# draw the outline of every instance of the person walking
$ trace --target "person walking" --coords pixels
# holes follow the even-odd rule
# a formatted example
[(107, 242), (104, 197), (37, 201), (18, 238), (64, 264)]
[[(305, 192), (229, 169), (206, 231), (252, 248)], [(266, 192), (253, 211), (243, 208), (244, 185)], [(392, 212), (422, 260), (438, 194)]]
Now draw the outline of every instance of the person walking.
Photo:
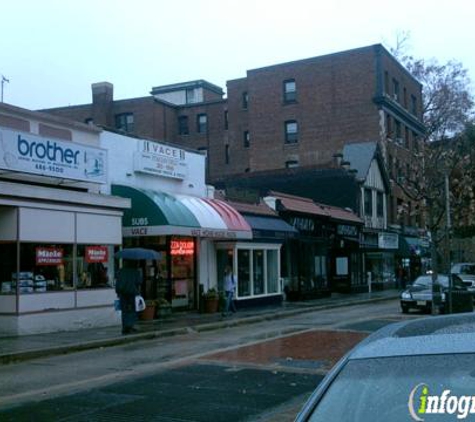
[(121, 316), (122, 324), (122, 334), (128, 334), (139, 331), (134, 326), (137, 319), (137, 315), (135, 307), (135, 297), (140, 294), (140, 285), (142, 282), (142, 277), (139, 269), (124, 261), (124, 266), (119, 272), (116, 284), (115, 289), (120, 301)]
[(233, 299), (236, 286), (236, 279), (232, 271), (232, 269), (229, 265), (225, 267), (224, 278), (224, 287), (226, 298), (225, 309), (222, 315), (225, 316), (229, 315), (231, 310), (234, 314), (237, 310)]

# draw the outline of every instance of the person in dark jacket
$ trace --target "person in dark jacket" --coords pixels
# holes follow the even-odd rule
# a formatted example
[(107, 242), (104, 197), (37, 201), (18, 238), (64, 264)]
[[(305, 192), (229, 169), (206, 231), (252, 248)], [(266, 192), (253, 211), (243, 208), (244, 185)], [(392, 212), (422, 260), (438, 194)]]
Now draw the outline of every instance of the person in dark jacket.
[(142, 282), (142, 275), (139, 268), (135, 267), (130, 264), (124, 264), (123, 268), (119, 270), (115, 289), (120, 301), (120, 305), (122, 322), (122, 334), (129, 334), (137, 331), (134, 326), (137, 319), (137, 315), (135, 307), (135, 297), (140, 294), (140, 286)]

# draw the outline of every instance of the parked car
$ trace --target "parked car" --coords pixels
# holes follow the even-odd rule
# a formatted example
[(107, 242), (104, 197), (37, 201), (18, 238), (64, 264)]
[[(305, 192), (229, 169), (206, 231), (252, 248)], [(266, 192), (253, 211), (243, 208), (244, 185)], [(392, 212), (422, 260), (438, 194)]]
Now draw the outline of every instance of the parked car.
[(297, 416), (296, 421), (322, 421), (355, 422), (380, 421), (391, 422), (432, 420), (449, 421), (475, 417), (475, 377), (473, 371), (475, 364), (475, 317), (473, 313), (431, 317), (401, 322), (386, 326), (364, 340), (338, 362), (321, 382)]
[(451, 270), (451, 274), (456, 275), (459, 277), (467, 288), (472, 294), (475, 299), (475, 263), (468, 263), (457, 263), (452, 266)]
[[(418, 277), (406, 290), (401, 293), (400, 300), (401, 309), (403, 313), (408, 313), (410, 309), (416, 309), (430, 312), (432, 308), (433, 296), (433, 291), (440, 292), (439, 296), (435, 303), (440, 313), (445, 313), (447, 291), (449, 288), (449, 280), (448, 275), (438, 274), (437, 277), (435, 289), (433, 289), (433, 285), (432, 274), (426, 274)], [(466, 288), (458, 276), (452, 276), (452, 287), (454, 291), (466, 290)]]

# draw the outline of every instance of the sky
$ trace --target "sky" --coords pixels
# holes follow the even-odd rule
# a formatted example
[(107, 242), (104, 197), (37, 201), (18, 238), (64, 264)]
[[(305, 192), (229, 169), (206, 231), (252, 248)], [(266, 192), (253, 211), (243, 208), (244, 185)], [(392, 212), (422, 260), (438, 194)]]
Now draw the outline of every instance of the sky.
[(295, 0), (291, 1), (245, 0), (133, 0), (0, 0), (0, 73), (10, 81), (3, 84), (3, 102), (29, 109), (37, 109), (91, 103), (91, 83), (106, 81), (114, 84), (114, 100), (148, 96), (152, 87), (193, 80), (204, 79), (225, 89), (227, 80), (245, 77), (247, 70), (380, 43), (389, 49), (403, 33), (408, 35), (407, 52), (417, 58), (428, 59), (435, 58), (440, 64), (455, 59), (468, 70), (475, 91), (475, 32), (472, 27), (475, 14), (475, 3), (467, 0), (400, 0), (393, 2), (366, 0)]

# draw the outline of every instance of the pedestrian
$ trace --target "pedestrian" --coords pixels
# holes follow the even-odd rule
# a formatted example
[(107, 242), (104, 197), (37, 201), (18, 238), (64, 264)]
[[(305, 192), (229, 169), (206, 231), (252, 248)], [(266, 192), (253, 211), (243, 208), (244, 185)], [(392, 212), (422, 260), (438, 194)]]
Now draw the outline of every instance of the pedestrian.
[(225, 305), (225, 309), (222, 315), (225, 316), (229, 315), (230, 309), (234, 314), (236, 311), (236, 307), (233, 299), (234, 293), (236, 286), (236, 279), (232, 271), (232, 269), (229, 265), (225, 267), (224, 278), (224, 287), (226, 298)]
[(137, 319), (137, 315), (135, 305), (135, 297), (140, 294), (140, 285), (142, 282), (142, 278), (140, 270), (136, 267), (133, 266), (126, 261), (124, 261), (124, 267), (119, 270), (115, 289), (120, 301), (121, 316), (122, 322), (122, 334), (128, 334), (139, 331), (134, 326)]

